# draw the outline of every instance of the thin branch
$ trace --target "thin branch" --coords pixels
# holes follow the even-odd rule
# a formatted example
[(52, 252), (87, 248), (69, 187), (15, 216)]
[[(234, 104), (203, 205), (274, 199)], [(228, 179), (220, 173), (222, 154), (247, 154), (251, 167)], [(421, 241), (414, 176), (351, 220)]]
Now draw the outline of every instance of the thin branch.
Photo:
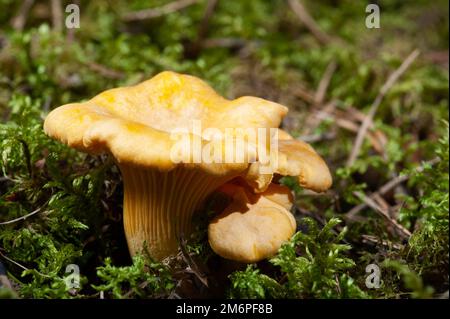
[(213, 48), (217, 47), (228, 48), (241, 48), (245, 46), (251, 42), (244, 39), (236, 38), (210, 38), (208, 39), (204, 39), (201, 44), (202, 48)]
[(203, 16), (199, 24), (196, 38), (192, 42), (186, 43), (185, 50), (185, 56), (191, 58), (197, 57), (203, 47), (203, 43), (208, 33), (209, 26), (212, 15), (213, 15), (218, 3), (218, 0), (208, 0), (204, 11)]
[(179, 0), (167, 4), (161, 7), (153, 8), (132, 12), (127, 13), (121, 18), (125, 21), (133, 21), (151, 19), (157, 18), (177, 11), (181, 10), (198, 2), (200, 0)]
[(297, 97), (308, 103), (313, 104), (314, 102), (314, 94), (313, 94), (303, 86), (298, 86), (294, 88), (293, 87), (292, 93)]
[[(337, 104), (332, 101), (328, 103), (327, 103), (323, 106), (319, 108), (318, 108), (318, 104), (314, 103), (311, 103), (318, 109), (314, 111), (314, 112), (309, 115), (306, 121), (306, 126), (304, 130), (304, 134), (307, 135), (313, 132), (326, 118), (326, 116), (320, 117), (322, 116), (318, 116), (318, 114), (329, 114), (331, 118), (332, 117), (331, 115), (335, 109)], [(319, 102), (322, 103), (322, 101)]]
[[(134, 292), (134, 291), (135, 290), (131, 289), (124, 295), (123, 295), (122, 299), (129, 299)], [(141, 283), (137, 286), (141, 289), (145, 289), (148, 286), (149, 282), (147, 281), (145, 281)], [(102, 295), (100, 295), (100, 299), (104, 299), (104, 294)], [(102, 290), (101, 292), (103, 292)]]
[(393, 243), (387, 240), (382, 240), (376, 237), (377, 236), (365, 235), (363, 234), (362, 236), (363, 240), (361, 241), (371, 243), (388, 247), (391, 247), (397, 250), (400, 250), (404, 248), (404, 246), (400, 244), (396, 243)]
[(39, 213), (42, 207), (35, 210), (30, 213), (25, 215), (9, 221), (4, 222), (0, 222), (0, 225), (5, 225), (14, 223), (19, 221), (24, 220), (29, 217), (38, 213)]
[(180, 248), (182, 257), (192, 272), (199, 280), (205, 287), (208, 287), (208, 279), (206, 275), (204, 272), (200, 270), (199, 266), (197, 264), (192, 258), (188, 252), (186, 248), (186, 241), (183, 234), (181, 234), (180, 239)]
[(1, 257), (17, 266), (23, 270), (29, 270), (28, 268), (22, 265), (11, 259), (5, 255), (0, 251), (0, 257)]
[(335, 61), (331, 61), (327, 66), (325, 71), (320, 81), (316, 92), (314, 96), (314, 101), (316, 105), (319, 105), (323, 103), (326, 93), (332, 77), (337, 68), (337, 64)]
[(419, 54), (419, 51), (416, 49), (405, 59), (398, 69), (391, 74), (388, 79), (385, 83), (381, 88), (376, 98), (372, 104), (370, 108), (367, 116), (364, 120), (359, 130), (352, 150), (350, 155), (348, 159), (347, 166), (352, 166), (357, 158), (360, 152), (361, 147), (367, 133), (369, 126), (370, 122), (372, 121), (377, 110), (387, 92), (389, 91), (399, 78), (409, 67), (412, 64)]
[(11, 20), (11, 24), (14, 29), (18, 31), (22, 31), (25, 25), (28, 15), (29, 12), (34, 3), (34, 0), (24, 0), (18, 11), (18, 14)]
[(1, 182), (12, 181), (12, 178), (11, 178), (7, 176), (0, 176), (0, 184)]
[[(397, 176), (389, 181), (383, 185), (375, 192), (369, 196), (372, 200), (377, 196), (382, 196), (384, 195), (399, 185), (408, 180), (411, 176), (411, 174), (407, 174), (405, 175), (401, 175)], [(353, 208), (344, 215), (347, 218), (352, 218), (362, 210), (367, 207), (367, 203), (361, 203)], [(441, 161), (439, 158), (435, 158), (418, 167), (414, 170), (418, 173), (423, 172), (425, 165), (434, 165)]]
[(390, 223), (394, 228), (398, 230), (401, 235), (405, 238), (409, 238), (411, 236), (411, 232), (392, 218), (386, 210), (378, 205), (374, 200), (367, 196), (363, 193), (358, 191), (356, 191), (352, 193), (363, 201), (371, 208), (378, 213)]
[[(30, 269), (24, 266), (10, 258), (3, 254), (1, 251), (5, 249), (0, 248), (0, 257), (8, 261), (25, 271), (29, 271)], [(51, 276), (44, 274), (40, 273), (39, 271), (35, 270), (37, 274), (38, 274), (44, 277), (48, 278), (52, 277)]]
[[(338, 116), (335, 114), (331, 114), (327, 111), (327, 107), (322, 108), (324, 109), (319, 110), (314, 113), (314, 117), (308, 121), (308, 126), (305, 130), (305, 134), (307, 135), (307, 133), (319, 125), (323, 120), (328, 119), (333, 120), (336, 125), (340, 128), (356, 133), (358, 132), (360, 126), (356, 123), (346, 118), (351, 118), (351, 116), (346, 116), (345, 118), (342, 116)], [(378, 153), (382, 154), (384, 153), (383, 142), (375, 132), (368, 131), (368, 137), (371, 143), (374, 148)], [(330, 103), (331, 107), (333, 105)], [(371, 124), (368, 126), (371, 127)]]
[(336, 132), (330, 132), (328, 133), (321, 134), (307, 135), (303, 135), (299, 137), (299, 141), (300, 140), (307, 143), (314, 143), (327, 140), (333, 140), (336, 136)]
[(208, 29), (210, 21), (211, 18), (217, 6), (218, 2), (218, 0), (208, 0), (204, 14), (201, 22), (199, 26), (197, 37), (197, 41), (200, 42), (204, 39), (207, 34)]
[(121, 72), (116, 70), (111, 69), (101, 64), (93, 62), (87, 62), (86, 65), (93, 71), (97, 72), (101, 75), (106, 78), (113, 79), (120, 79), (124, 78), (124, 73)]
[(51, 0), (52, 23), (54, 29), (58, 32), (62, 31), (63, 24), (62, 26), (63, 18), (63, 14), (62, 9), (61, 0)]
[(288, 0), (289, 5), (293, 11), (320, 43), (326, 45), (333, 41), (333, 39), (329, 35), (322, 31), (315, 21), (311, 16), (303, 5), (300, 0)]

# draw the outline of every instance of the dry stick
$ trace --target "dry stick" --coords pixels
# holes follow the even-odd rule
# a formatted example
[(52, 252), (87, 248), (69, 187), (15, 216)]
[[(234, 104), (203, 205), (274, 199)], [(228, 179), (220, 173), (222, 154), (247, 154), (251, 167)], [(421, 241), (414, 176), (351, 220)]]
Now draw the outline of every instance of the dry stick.
[(289, 5), (293, 11), (309, 30), (317, 39), (321, 43), (327, 45), (334, 40), (327, 34), (321, 30), (315, 21), (307, 11), (306, 9), (300, 1), (301, 0), (288, 0)]
[(396, 71), (391, 74), (386, 82), (381, 88), (376, 98), (372, 104), (369, 111), (367, 116), (364, 120), (359, 130), (352, 150), (350, 155), (348, 159), (347, 166), (352, 166), (354, 163), (360, 152), (361, 147), (368, 130), (370, 122), (371, 122), (376, 112), (384, 97), (389, 90), (395, 83), (403, 73), (404, 73), (417, 57), (419, 55), (419, 51), (416, 49), (408, 56)]
[(313, 104), (314, 102), (314, 96), (310, 91), (305, 88), (301, 86), (297, 86), (297, 87), (293, 89), (292, 93), (296, 96), (308, 103)]
[(206, 275), (201, 271), (196, 262), (195, 262), (187, 251), (186, 246), (186, 240), (184, 239), (184, 235), (181, 235), (180, 245), (181, 255), (184, 260), (188, 266), (192, 271), (192, 272), (199, 280), (204, 286), (208, 287), (208, 279)]
[(197, 35), (196, 39), (190, 44), (190, 50), (192, 55), (197, 55), (199, 51), (204, 45), (204, 40), (208, 32), (210, 20), (218, 4), (218, 0), (208, 0), (206, 6), (203, 16), (198, 28)]
[(363, 193), (358, 191), (353, 192), (353, 194), (359, 198), (383, 217), (393, 226), (394, 226), (404, 238), (408, 238), (411, 236), (411, 232), (404, 227), (395, 220), (391, 218), (388, 212), (377, 204), (374, 200), (367, 196)]
[(34, 0), (24, 0), (21, 6), (20, 6), (18, 14), (11, 20), (11, 24), (14, 29), (20, 31), (22, 31), (25, 25), (28, 14), (30, 10), (34, 3)]
[(318, 114), (332, 114), (336, 107), (336, 102), (332, 101), (325, 104), (321, 107), (319, 107), (319, 104), (313, 103), (314, 106), (319, 109), (315, 110), (310, 116), (309, 115), (306, 121), (306, 126), (304, 130), (304, 134), (306, 135), (311, 133), (327, 118), (324, 116), (318, 116)]
[(139, 11), (126, 13), (122, 18), (125, 21), (132, 21), (150, 19), (156, 18), (165, 15), (181, 10), (198, 2), (200, 0), (178, 0), (165, 5), (160, 7), (147, 9)]
[(62, 29), (62, 24), (63, 16), (62, 9), (61, 0), (51, 0), (52, 23), (54, 29), (59, 33)]
[(218, 2), (218, 0), (208, 0), (204, 14), (198, 30), (197, 41), (199, 42), (203, 40), (207, 33), (208, 28), (209, 26), (210, 20), (217, 6)]
[(11, 178), (7, 176), (0, 176), (0, 182), (11, 181), (12, 181), (12, 178)]
[[(324, 109), (316, 112), (315, 116), (319, 119), (318, 123), (320, 124), (320, 121), (326, 119), (332, 119), (336, 125), (340, 128), (347, 130), (351, 132), (357, 133), (359, 128), (359, 125), (354, 122), (353, 121), (338, 117), (328, 113), (325, 108)], [(370, 132), (369, 133), (368, 137), (371, 143), (377, 152), (380, 152), (377, 150), (381, 149), (381, 145), (376, 136)]]
[[(2, 248), (0, 248), (0, 257), (1, 257), (6, 260), (10, 262), (23, 270), (27, 271), (30, 270), (30, 269), (24, 266), (10, 258), (5, 255), (1, 252), (1, 250), (5, 250)], [(38, 274), (44, 277), (50, 278), (51, 276), (44, 274), (40, 273), (39, 271), (35, 270), (37, 274)]]
[(116, 70), (111, 69), (101, 64), (93, 62), (87, 62), (86, 65), (92, 70), (107, 78), (112, 79), (121, 79), (124, 77), (124, 73), (121, 72)]
[(23, 270), (29, 270), (28, 268), (20, 264), (6, 256), (0, 251), (0, 257), (1, 257), (17, 266)]
[(363, 242), (368, 242), (376, 244), (380, 244), (384, 246), (391, 247), (397, 250), (399, 250), (403, 249), (404, 246), (400, 244), (389, 242), (391, 241), (386, 240), (382, 240), (376, 237), (377, 236), (366, 235), (362, 234)]
[[(412, 175), (400, 175), (392, 179), (382, 186), (375, 192), (371, 195), (369, 197), (373, 199), (376, 196), (382, 196), (400, 184), (408, 180)], [(369, 205), (365, 203), (361, 203), (353, 208), (345, 214), (344, 213), (345, 218), (351, 219), (357, 214)], [(440, 160), (439, 158), (435, 158), (425, 163), (427, 165), (432, 165), (437, 164)], [(417, 167), (415, 171), (419, 173), (423, 171), (425, 165)]]
[(252, 42), (244, 39), (236, 38), (210, 38), (208, 39), (204, 39), (202, 45), (203, 48), (214, 48), (218, 47), (227, 48), (241, 48), (245, 46), (247, 44)]
[(314, 96), (314, 104), (319, 105), (323, 103), (326, 93), (332, 77), (335, 71), (336, 71), (337, 65), (335, 61), (331, 61), (327, 66), (325, 71), (320, 81), (316, 92)]
[(4, 225), (11, 224), (17, 222), (21, 220), (25, 220), (27, 218), (40, 212), (41, 208), (38, 208), (30, 213), (25, 215), (9, 221), (4, 222), (0, 222), (0, 225)]
[(307, 143), (316, 143), (321, 141), (332, 140), (336, 137), (336, 132), (328, 132), (330, 133), (319, 134), (307, 135), (303, 135), (298, 138), (300, 140)]
[[(324, 107), (322, 105), (324, 101), (326, 93), (332, 77), (336, 69), (337, 65), (335, 61), (331, 61), (327, 66), (323, 75), (320, 81), (316, 92), (313, 97), (313, 106), (320, 109), (318, 111), (324, 110), (323, 111), (331, 113), (336, 107), (336, 103), (332, 102), (326, 103)], [(304, 134), (310, 134), (315, 128), (319, 126), (322, 120), (313, 114), (308, 117), (306, 123), (309, 124), (305, 127)]]

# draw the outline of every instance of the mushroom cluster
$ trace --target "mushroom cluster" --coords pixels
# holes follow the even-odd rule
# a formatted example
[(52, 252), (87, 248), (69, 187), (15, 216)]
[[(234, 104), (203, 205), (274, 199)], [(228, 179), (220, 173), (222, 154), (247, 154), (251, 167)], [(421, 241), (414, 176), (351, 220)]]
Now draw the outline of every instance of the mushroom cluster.
[[(230, 198), (230, 204), (213, 219), (208, 228), (209, 241), (213, 250), (222, 257), (245, 262), (252, 262), (272, 256), (284, 241), (289, 239), (295, 231), (296, 223), (290, 211), (293, 199), (289, 189), (274, 182), (277, 175), (297, 177), (301, 186), (320, 192), (331, 187), (331, 176), (326, 164), (309, 145), (297, 140), (278, 128), (287, 111), (285, 106), (256, 97), (243, 97), (233, 100), (228, 100), (220, 96), (208, 85), (196, 77), (165, 71), (135, 86), (110, 89), (83, 103), (74, 103), (61, 106), (49, 113), (44, 124), (45, 133), (75, 149), (93, 154), (108, 153), (112, 155), (122, 174), (124, 185), (124, 228), (131, 255), (139, 253), (145, 243), (154, 258), (162, 259), (176, 252), (181, 234), (187, 236), (192, 230), (191, 218), (194, 212), (202, 207), (207, 197), (215, 191), (221, 192)], [(224, 140), (231, 137), (233, 147), (240, 146), (243, 150), (245, 161), (196, 161), (191, 154), (174, 161), (173, 151), (178, 143), (172, 132), (186, 132), (188, 142), (199, 144), (201, 149), (209, 145), (208, 152), (221, 155), (233, 151)], [(239, 139), (236, 133), (230, 133), (229, 128), (254, 129), (272, 129), (269, 135), (276, 140), (277, 165), (269, 172), (260, 169), (262, 164), (260, 151), (250, 139)], [(214, 129), (222, 133), (220, 139), (199, 135), (191, 128), (200, 120), (205, 129)], [(265, 142), (265, 152), (272, 144)]]

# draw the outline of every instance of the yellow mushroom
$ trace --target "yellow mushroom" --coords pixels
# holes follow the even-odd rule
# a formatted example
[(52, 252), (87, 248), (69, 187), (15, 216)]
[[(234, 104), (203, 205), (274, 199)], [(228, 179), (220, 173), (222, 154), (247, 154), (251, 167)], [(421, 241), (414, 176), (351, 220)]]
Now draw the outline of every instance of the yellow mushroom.
[[(112, 155), (121, 171), (124, 182), (124, 228), (131, 255), (139, 253), (145, 241), (153, 257), (162, 259), (176, 252), (181, 234), (188, 235), (192, 229), (192, 214), (201, 207), (207, 196), (219, 187), (238, 176), (248, 177), (249, 183), (258, 181), (258, 165), (261, 157), (254, 142), (247, 137), (242, 138), (234, 131), (230, 133), (227, 128), (256, 129), (271, 128), (276, 131), (287, 111), (286, 106), (254, 97), (244, 97), (228, 100), (220, 96), (203, 81), (195, 77), (166, 71), (135, 86), (110, 89), (83, 103), (72, 103), (54, 109), (45, 119), (44, 130), (48, 135), (76, 149), (93, 154), (108, 153)], [(181, 132), (190, 146), (188, 154), (174, 158), (174, 149), (178, 149), (180, 141), (173, 136)], [(236, 146), (240, 146), (244, 160), (223, 160)], [(200, 121), (203, 129), (223, 133), (219, 139), (214, 134), (204, 135), (195, 130), (196, 121)], [(257, 190), (267, 189), (273, 174), (264, 174), (265, 182)], [(222, 161), (208, 161), (203, 158), (204, 154), (218, 156)], [(284, 173), (297, 173), (295, 166), (290, 168), (283, 164)], [(202, 152), (200, 160), (192, 150), (198, 146)], [(281, 154), (281, 162), (291, 163), (291, 158)], [(264, 147), (269, 148), (269, 142), (265, 142)], [(300, 173), (309, 175), (300, 169)]]
[(296, 230), (296, 222), (290, 211), (293, 199), (290, 191), (287, 187), (271, 183), (264, 192), (254, 193), (248, 185), (229, 183), (221, 187), (218, 191), (226, 194), (232, 198), (230, 205), (219, 215), (212, 220), (208, 228), (209, 243), (214, 252), (225, 258), (246, 263), (256, 262), (260, 260), (271, 256), (276, 253), (282, 243), (290, 238)]
[[(227, 195), (231, 198), (231, 203), (217, 216), (213, 219), (208, 228), (208, 237), (210, 245), (217, 254), (225, 258), (247, 263), (256, 262), (274, 255), (283, 243), (289, 239), (296, 231), (296, 222), (290, 211), (293, 201), (291, 191), (286, 187), (272, 182), (274, 174), (259, 174), (251, 168), (259, 163), (253, 163), (244, 177), (248, 180), (244, 182), (239, 178), (222, 186), (218, 191)], [(319, 192), (330, 188), (332, 180), (327, 165), (308, 144), (294, 139), (286, 131), (278, 130), (278, 166), (274, 169), (275, 174), (297, 177), (301, 186)]]

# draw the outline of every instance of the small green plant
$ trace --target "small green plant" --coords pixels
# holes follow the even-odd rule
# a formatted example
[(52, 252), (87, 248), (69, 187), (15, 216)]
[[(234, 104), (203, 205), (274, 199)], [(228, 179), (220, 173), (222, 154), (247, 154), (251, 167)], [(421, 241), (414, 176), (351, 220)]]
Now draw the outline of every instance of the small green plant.
[(295, 234), (288, 243), (283, 244), (276, 256), (270, 259), (270, 263), (280, 268), (281, 276), (276, 280), (267, 276), (250, 266), (243, 272), (238, 272), (231, 275), (232, 286), (230, 294), (231, 297), (259, 297), (318, 298), (362, 298), (367, 296), (349, 275), (348, 271), (356, 265), (352, 260), (344, 254), (352, 247), (340, 243), (345, 235), (345, 229), (336, 234), (333, 228), (340, 223), (339, 219), (333, 218), (320, 230), (315, 221), (309, 218), (303, 218), (300, 224), (307, 228), (306, 234), (300, 231)]
[(259, 269), (255, 268), (255, 265), (248, 265), (245, 271), (241, 271), (235, 272), (230, 275), (231, 287), (229, 294), (230, 298), (246, 298), (251, 299), (278, 298), (282, 298), (286, 296), (285, 292), (282, 285), (272, 278), (264, 274), (261, 274)]
[(445, 275), (449, 265), (449, 173), (449, 138), (448, 123), (445, 123), (446, 127), (446, 132), (437, 144), (435, 151), (436, 159), (438, 162), (435, 166), (425, 165), (423, 171), (415, 173), (413, 183), (420, 186), (423, 191), (417, 205), (412, 209), (405, 208), (404, 216), (417, 218), (417, 229), (410, 238), (406, 254), (406, 258), (411, 262), (413, 269), (421, 275), (425, 273), (437, 275), (442, 278), (443, 284), (448, 284), (448, 272), (446, 276)]
[(98, 291), (105, 292), (114, 298), (155, 298), (167, 296), (174, 287), (174, 281), (171, 276), (169, 269), (161, 263), (154, 261), (141, 255), (134, 256), (132, 265), (120, 267), (112, 265), (110, 258), (106, 258), (104, 266), (98, 267), (97, 274), (100, 279), (106, 283), (92, 286)]

